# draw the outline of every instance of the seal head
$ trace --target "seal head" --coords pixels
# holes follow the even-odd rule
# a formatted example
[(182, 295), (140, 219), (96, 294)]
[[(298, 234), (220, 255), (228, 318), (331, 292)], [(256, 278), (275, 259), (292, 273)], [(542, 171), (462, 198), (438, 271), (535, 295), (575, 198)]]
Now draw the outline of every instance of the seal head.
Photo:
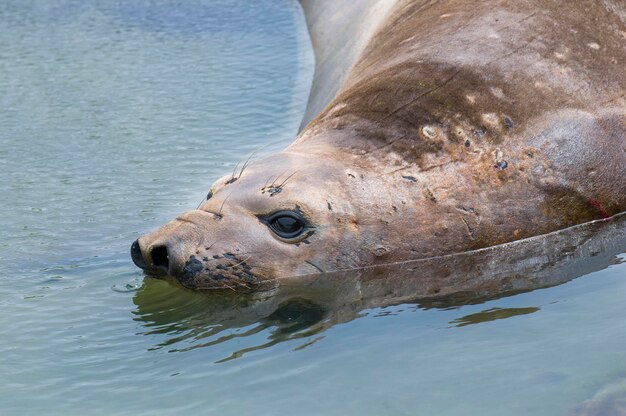
[(155, 275), (166, 274), (175, 278), (184, 286), (192, 288), (245, 288), (284, 277), (318, 273), (332, 270), (355, 268), (366, 260), (358, 255), (357, 247), (366, 235), (357, 221), (360, 209), (353, 207), (345, 178), (347, 174), (345, 164), (326, 156), (313, 157), (288, 150), (249, 166), (242, 172), (218, 180), (208, 193), (208, 198), (198, 209), (186, 212), (161, 228), (136, 240), (131, 247), (131, 255), (136, 265)]

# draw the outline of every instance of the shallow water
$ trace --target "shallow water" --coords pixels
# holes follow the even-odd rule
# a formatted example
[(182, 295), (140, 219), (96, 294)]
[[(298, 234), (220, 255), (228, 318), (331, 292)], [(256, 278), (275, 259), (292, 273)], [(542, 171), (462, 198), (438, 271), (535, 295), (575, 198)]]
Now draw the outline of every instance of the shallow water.
[(412, 303), (354, 310), (332, 321), (325, 310), (301, 300), (266, 309), (272, 302), (195, 294), (143, 276), (128, 259), (129, 244), (139, 235), (198, 204), (214, 180), (231, 171), (236, 162), (263, 144), (266, 153), (287, 145), (296, 134), (311, 82), (313, 61), (300, 9), (294, 1), (267, 0), (177, 1), (40, 1), (6, 0), (0, 4), (0, 195), (0, 261), (3, 267), (0, 291), (0, 415), (36, 414), (157, 415), (177, 412), (206, 414), (389, 415), (566, 415), (573, 407), (626, 377), (626, 262), (623, 253), (610, 266), (559, 286), (470, 305), (438, 308)]

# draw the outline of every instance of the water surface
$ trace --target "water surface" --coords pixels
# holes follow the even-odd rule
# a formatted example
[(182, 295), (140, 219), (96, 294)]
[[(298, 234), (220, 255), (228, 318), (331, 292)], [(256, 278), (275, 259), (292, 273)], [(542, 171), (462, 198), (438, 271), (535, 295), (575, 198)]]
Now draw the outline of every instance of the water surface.
[(626, 378), (626, 265), (621, 254), (608, 267), (553, 288), (466, 305), (439, 307), (412, 302), (380, 307), (340, 309), (331, 317), (325, 308), (300, 298), (276, 305), (270, 301), (193, 293), (142, 276), (129, 260), (128, 245), (140, 234), (197, 205), (213, 181), (232, 170), (236, 162), (264, 144), (266, 153), (286, 146), (296, 134), (312, 77), (313, 59), (299, 6), (291, 0), (139, 1), (4, 0), (0, 5), (0, 256), (2, 284), (0, 288), (0, 413), (4, 415), (38, 414), (147, 415), (183, 413), (231, 415), (253, 414), (338, 415), (565, 415), (578, 404)]

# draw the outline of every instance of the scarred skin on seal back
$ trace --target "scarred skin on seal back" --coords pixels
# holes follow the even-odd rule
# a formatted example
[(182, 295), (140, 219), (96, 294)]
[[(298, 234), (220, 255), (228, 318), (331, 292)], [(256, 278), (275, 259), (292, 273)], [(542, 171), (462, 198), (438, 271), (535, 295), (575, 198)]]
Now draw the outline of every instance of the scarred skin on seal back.
[[(567, 2), (562, 0), (402, 1), (384, 7), (377, 19), (368, 14), (360, 20), (373, 26), (372, 30), (357, 29), (359, 50), (347, 55), (353, 60), (342, 75), (332, 74), (332, 62), (342, 58), (332, 47), (319, 56), (314, 91), (336, 91), (331, 101), (311, 120), (287, 149), (217, 181), (208, 200), (198, 209), (184, 214), (159, 230), (140, 238), (133, 246), (133, 258), (139, 266), (149, 271), (163, 270), (189, 288), (251, 287), (261, 281), (436, 256), (486, 247), (554, 231), (591, 220), (608, 217), (626, 210), (626, 4), (612, 0)], [(342, 20), (337, 17), (332, 23), (308, 18), (313, 40), (333, 38), (319, 35), (321, 29), (340, 32)], [(304, 0), (304, 10), (311, 14), (318, 7)], [(311, 97), (312, 108), (321, 102)]]

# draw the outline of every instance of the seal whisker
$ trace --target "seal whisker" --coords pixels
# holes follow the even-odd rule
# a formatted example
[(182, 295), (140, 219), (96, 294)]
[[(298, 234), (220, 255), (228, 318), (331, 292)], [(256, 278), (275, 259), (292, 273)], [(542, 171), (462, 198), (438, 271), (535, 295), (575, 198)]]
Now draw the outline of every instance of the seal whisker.
[(267, 251), (265, 250), (258, 250), (256, 251), (240, 252), (236, 253), (239, 255), (254, 254), (259, 253), (263, 253)]
[(250, 160), (254, 155), (254, 151), (246, 160), (243, 165), (240, 171), (238, 177), (237, 175), (237, 179), (241, 178), (242, 175), (249, 164)]
[(284, 175), (289, 171), (285, 171), (282, 173), (277, 177), (274, 180), (270, 186), (270, 188), (275, 188), (276, 186), (276, 182)]
[(278, 188), (282, 188), (295, 174), (299, 171), (295, 171), (285, 179), (281, 184), (276, 187)]
[(248, 289), (250, 289), (250, 286), (239, 279), (233, 282), (239, 286), (242, 286)]
[(232, 194), (232, 191), (224, 200), (222, 203), (218, 212), (217, 215), (218, 218), (222, 218), (222, 210), (225, 204)]
[(219, 283), (232, 291), (235, 291), (235, 289), (231, 286), (224, 282), (221, 282)]
[(249, 165), (250, 160), (252, 159), (254, 155), (260, 151), (268, 146), (270, 144), (267, 144), (260, 146), (252, 152), (243, 165), (237, 178), (237, 179), (241, 178), (241, 177), (245, 170)]
[(238, 179), (236, 178), (235, 177), (235, 176), (237, 169), (239, 166), (241, 162), (241, 161), (242, 160), (238, 161), (231, 175), (231, 177), (227, 182), (226, 180), (226, 184), (228, 184), (232, 183)]
[(264, 185), (261, 189), (263, 190), (266, 189), (271, 179), (272, 180), (274, 177), (274, 175), (271, 175), (267, 180)]
[(207, 195), (199, 204), (196, 209), (198, 209), (202, 206), (204, 202), (208, 201), (212, 196), (213, 195), (213, 191), (211, 188), (207, 194)]
[(234, 264), (232, 264), (228, 267), (232, 268), (236, 267), (244, 263), (252, 257), (250, 256), (248, 256), (248, 257), (238, 263)]

